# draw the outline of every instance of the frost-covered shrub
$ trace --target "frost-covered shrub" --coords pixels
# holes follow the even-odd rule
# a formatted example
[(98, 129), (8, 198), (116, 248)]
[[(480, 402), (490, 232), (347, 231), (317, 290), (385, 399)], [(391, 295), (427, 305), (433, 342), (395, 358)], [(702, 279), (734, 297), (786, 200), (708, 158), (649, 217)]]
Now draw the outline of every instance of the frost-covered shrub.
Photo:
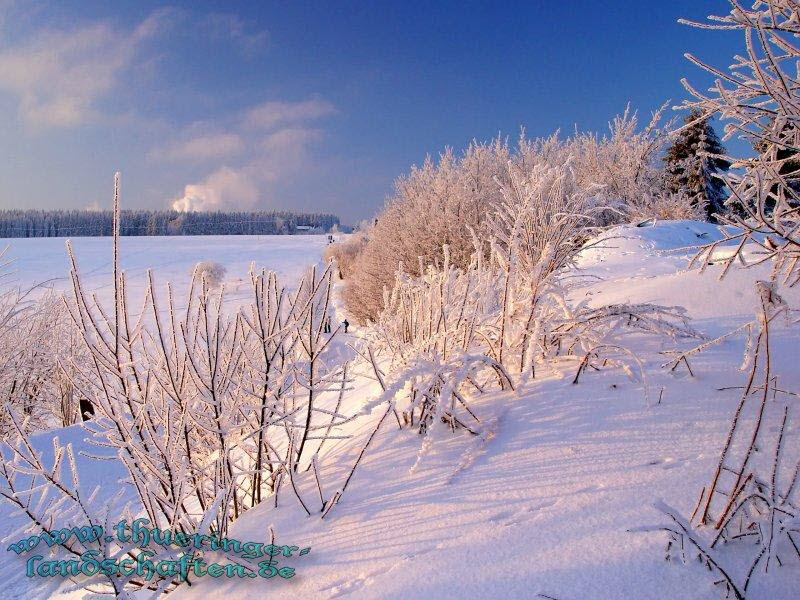
[[(26, 432), (73, 424), (78, 418), (78, 397), (74, 392), (67, 365), (71, 360), (86, 356), (78, 343), (78, 334), (61, 298), (52, 293), (46, 294), (35, 300), (30, 298), (36, 290), (23, 291), (13, 284), (8, 263), (2, 263), (2, 253), (0, 253), (0, 309), (0, 397), (14, 410), (25, 416)], [(11, 425), (6, 410), (0, 412), (0, 438), (5, 438)]]
[[(795, 568), (800, 554), (800, 515), (798, 495), (800, 463), (790, 410), (797, 390), (786, 390), (774, 370), (770, 330), (782, 323), (796, 326), (796, 316), (781, 296), (780, 286), (795, 286), (800, 280), (800, 215), (796, 165), (800, 136), (796, 123), (800, 120), (800, 94), (797, 83), (800, 22), (796, 0), (758, 0), (747, 5), (732, 0), (729, 15), (709, 17), (708, 23), (685, 23), (705, 29), (743, 31), (746, 49), (725, 72), (688, 55), (690, 60), (716, 77), (714, 85), (706, 92), (697, 91), (684, 79), (684, 85), (693, 97), (685, 106), (705, 116), (716, 115), (725, 125), (725, 140), (738, 135), (759, 150), (755, 157), (736, 160), (732, 166), (741, 171), (722, 177), (732, 194), (726, 203), (732, 210), (718, 217), (724, 238), (702, 247), (692, 263), (705, 270), (720, 244), (735, 249), (720, 260), (722, 278), (740, 261), (745, 267), (771, 261), (770, 281), (755, 282), (760, 303), (755, 319), (709, 342), (678, 355), (669, 365), (674, 368), (694, 354), (741, 331), (749, 332), (742, 369), (748, 372), (714, 471), (704, 489), (687, 492), (697, 498), (693, 513), (687, 517), (660, 502), (656, 506), (670, 519), (667, 524), (643, 529), (668, 531), (666, 558), (698, 558), (707, 568), (725, 598), (747, 598), (753, 581), (761, 577), (772, 577), (782, 569)], [(743, 252), (747, 245), (758, 247), (758, 259), (751, 263)], [(797, 579), (787, 579), (786, 594), (798, 596)]]
[(632, 221), (639, 221), (648, 219), (671, 220), (707, 220), (707, 210), (705, 204), (694, 199), (681, 190), (677, 193), (659, 192), (645, 195), (635, 204), (628, 206), (627, 215)]
[(227, 270), (225, 266), (217, 262), (208, 260), (199, 262), (193, 267), (193, 271), (199, 279), (204, 280), (210, 289), (219, 288), (223, 281)]
[(623, 114), (615, 117), (609, 125), (609, 133), (602, 136), (592, 133), (578, 134), (566, 142), (570, 154), (575, 157), (575, 170), (578, 188), (598, 195), (601, 203), (620, 212), (605, 214), (606, 222), (625, 222), (630, 220), (629, 212), (633, 210), (647, 197), (658, 197), (663, 188), (663, 178), (659, 156), (668, 140), (673, 121), (662, 124), (664, 105), (654, 112), (649, 122), (641, 129), (638, 115), (628, 107)]
[(592, 231), (595, 215), (607, 209), (577, 187), (570, 161), (555, 168), (538, 164), (527, 172), (512, 165), (508, 167), (508, 184), (501, 187), (501, 199), (486, 222), (487, 239), (473, 235), (473, 253), (466, 268), (452, 264), (448, 246), (443, 247), (443, 259), (422, 268), (420, 275), (397, 271), (392, 288), (385, 292), (383, 310), (365, 334), (374, 373), (384, 390), (383, 398), (395, 400), (404, 424), (416, 427), (427, 435), (439, 419), (452, 429), (463, 427), (471, 430), (479, 421), (469, 406), (470, 398), (493, 388), (510, 389), (537, 376), (537, 368), (555, 358), (573, 359), (577, 370), (575, 382), (587, 367), (618, 366), (632, 374), (643, 373), (638, 358), (625, 349), (624, 337), (632, 332), (647, 332), (675, 337), (698, 335), (688, 327), (683, 310), (647, 304), (593, 307), (568, 301), (570, 267), (588, 232)]
[(637, 531), (667, 531), (666, 559), (686, 563), (694, 557), (705, 566), (727, 598), (745, 599), (753, 581), (766, 575), (771, 576), (781, 568), (797, 568), (796, 559), (800, 558), (800, 510), (798, 504), (800, 473), (798, 446), (791, 433), (796, 427), (789, 415), (795, 393), (778, 385), (779, 378), (773, 369), (771, 329), (794, 320), (792, 312), (778, 293), (774, 282), (756, 281), (756, 291), (760, 300), (755, 319), (720, 337), (677, 355), (667, 366), (675, 369), (682, 361), (690, 371), (689, 357), (741, 331), (749, 332), (741, 370), (749, 372), (743, 379), (742, 392), (709, 482), (703, 489), (689, 492), (698, 496), (692, 514), (686, 518), (677, 510), (658, 500), (654, 505), (671, 521), (665, 525), (641, 527)]
[[(26, 515), (29, 533), (108, 523), (109, 511), (123, 511), (123, 518), (147, 517), (152, 525), (190, 536), (198, 534), (224, 538), (231, 522), (248, 509), (269, 499), (276, 506), (290, 493), (304, 516), (324, 516), (339, 502), (361, 457), (344, 481), (321, 481), (317, 463), (326, 459), (322, 450), (328, 439), (345, 439), (338, 427), (351, 419), (342, 414), (341, 400), (350, 380), (338, 353), (324, 353), (337, 332), (325, 332), (332, 287), (331, 268), (319, 272), (313, 267), (289, 293), (273, 272), (251, 270), (251, 303), (238, 310), (226, 309), (224, 289), (214, 290), (205, 270), (194, 269), (186, 307), (177, 310), (170, 287), (161, 301), (150, 275), (143, 304), (129, 305), (125, 273), (120, 269), (118, 179), (115, 179), (113, 281), (113, 300), (110, 307), (83, 288), (76, 257), (70, 246), (72, 294), (66, 305), (87, 358), (69, 360), (68, 374), (76, 395), (90, 400), (96, 414), (85, 425), (99, 445), (111, 450), (126, 472), (118, 495), (109, 503), (95, 491), (82, 489), (72, 449), (54, 442), (53, 460), (45, 460), (31, 438), (25, 408), (10, 407), (10, 433), (0, 466), (0, 495)], [(95, 593), (112, 593), (121, 598), (148, 586), (157, 595), (183, 584), (173, 573), (98, 573), (78, 583)], [(153, 543), (147, 548), (129, 547), (101, 538), (58, 542), (47, 551), (61, 558), (93, 550), (108, 558), (174, 559), (174, 550)], [(328, 391), (339, 398), (334, 406), (327, 406), (321, 396)], [(247, 571), (258, 571), (258, 566), (242, 558), (238, 563)]]
[[(761, 302), (759, 315), (749, 326), (751, 331), (759, 331), (756, 341), (748, 346), (752, 366), (751, 387), (758, 361), (752, 354), (765, 356), (763, 394), (776, 384), (769, 378), (769, 326), (776, 316), (789, 310), (781, 298), (780, 286), (795, 286), (800, 280), (800, 197), (797, 191), (795, 165), (800, 134), (794, 124), (800, 119), (800, 93), (796, 84), (797, 66), (800, 56), (796, 41), (800, 33), (797, 3), (787, 0), (760, 0), (748, 8), (733, 2), (730, 14), (720, 17), (710, 17), (710, 23), (685, 23), (706, 29), (739, 30), (745, 34), (747, 52), (729, 67), (729, 73), (705, 93), (696, 90), (684, 79), (684, 85), (694, 98), (686, 102), (686, 106), (703, 114), (717, 114), (725, 126), (725, 140), (737, 134), (761, 150), (756, 157), (738, 160), (734, 165), (744, 171), (724, 177), (732, 193), (728, 203), (738, 209), (722, 216), (724, 239), (704, 246), (693, 262), (704, 269), (720, 244), (736, 241), (735, 251), (725, 257), (720, 277), (724, 277), (738, 260), (745, 265), (750, 264), (742, 252), (746, 243), (756, 244), (760, 249), (758, 263), (769, 261), (773, 265), (770, 281), (757, 283)], [(706, 493), (702, 522), (706, 523), (716, 489), (716, 478)], [(692, 62), (717, 76), (721, 72), (690, 55)], [(756, 471), (755, 477), (768, 477)], [(722, 527), (719, 517), (715, 527)]]
[(473, 144), (459, 157), (448, 149), (435, 164), (429, 157), (424, 163), (396, 181), (394, 194), (370, 230), (367, 243), (353, 264), (353, 271), (344, 293), (348, 311), (360, 321), (374, 320), (382, 309), (383, 289), (390, 287), (399, 263), (409, 273), (420, 274), (420, 267), (442, 259), (442, 244), (449, 245), (452, 263), (461, 266), (466, 266), (473, 251), (470, 230), (481, 231), (488, 210), (500, 200), (500, 194), (495, 178), (505, 171), (510, 154), (507, 144), (498, 140), (489, 144)]
[(327, 246), (324, 252), (324, 258), (327, 262), (334, 260), (336, 264), (338, 277), (341, 279), (347, 279), (352, 275), (354, 268), (354, 263), (366, 244), (368, 239), (368, 231), (359, 230)]
[[(443, 259), (442, 246), (448, 245), (451, 265), (465, 269), (474, 251), (473, 236), (488, 239), (487, 221), (503, 201), (503, 191), (513, 184), (509, 174), (515, 169), (528, 174), (534, 170), (557, 169), (568, 162), (573, 173), (571, 181), (584, 199), (605, 207), (604, 211), (593, 211), (590, 219), (583, 220), (590, 225), (606, 225), (631, 219), (647, 194), (655, 197), (662, 185), (657, 157), (666, 140), (666, 127), (659, 127), (662, 111), (657, 111), (649, 124), (640, 130), (637, 115), (626, 109), (624, 114), (614, 119), (606, 136), (580, 132), (571, 138), (560, 139), (557, 134), (543, 139), (528, 140), (523, 133), (513, 148), (500, 138), (485, 144), (473, 143), (459, 157), (448, 149), (435, 162), (429, 158), (419, 167), (397, 180), (394, 193), (370, 230), (366, 244), (353, 262), (344, 295), (349, 313), (361, 321), (374, 321), (383, 308), (383, 289), (390, 288), (399, 264), (407, 275), (420, 275), (428, 265)], [(564, 206), (552, 209), (567, 213), (573, 207)]]
[[(796, 285), (800, 278), (800, 199), (797, 166), (800, 130), (796, 125), (800, 118), (800, 95), (796, 81), (800, 50), (797, 45), (800, 28), (797, 3), (789, 0), (757, 1), (750, 10), (734, 2), (730, 15), (712, 18), (710, 23), (686, 23), (707, 29), (742, 30), (748, 40), (746, 56), (738, 57), (725, 76), (706, 92), (697, 91), (684, 79), (684, 85), (694, 98), (686, 102), (686, 107), (707, 115), (716, 114), (725, 127), (725, 140), (737, 135), (758, 149), (756, 156), (737, 159), (732, 167), (742, 170), (722, 177), (732, 192), (727, 203), (732, 209), (719, 220), (728, 226), (723, 244), (732, 240), (741, 243), (729, 262), (743, 258), (739, 254), (745, 242), (759, 243), (764, 253), (764, 260), (771, 260), (775, 266), (775, 276), (785, 284)], [(694, 63), (717, 76), (721, 72), (692, 56), (688, 56)], [(770, 235), (766, 244), (761, 241), (761, 234)], [(716, 244), (705, 248), (708, 253), (714, 252)]]

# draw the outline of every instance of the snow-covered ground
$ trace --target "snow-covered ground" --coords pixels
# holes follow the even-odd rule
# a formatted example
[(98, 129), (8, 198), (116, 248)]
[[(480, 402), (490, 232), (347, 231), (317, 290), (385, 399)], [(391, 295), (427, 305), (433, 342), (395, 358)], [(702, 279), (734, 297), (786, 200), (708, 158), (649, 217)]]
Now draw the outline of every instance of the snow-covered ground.
[[(254, 598), (504, 598), (605, 599), (721, 598), (706, 570), (699, 565), (679, 566), (664, 561), (665, 537), (658, 533), (630, 533), (628, 529), (665, 522), (652, 503), (659, 498), (688, 515), (713, 471), (739, 392), (717, 388), (740, 385), (743, 337), (735, 337), (700, 354), (692, 362), (693, 378), (683, 368), (672, 372), (661, 367), (676, 342), (641, 336), (632, 339), (632, 348), (646, 368), (649, 394), (620, 371), (588, 372), (573, 386), (575, 363), (568, 363), (517, 391), (484, 396), (471, 405), (482, 421), (481, 435), (458, 434), (439, 438), (415, 469), (421, 438), (386, 420), (340, 502), (325, 519), (306, 515), (291, 497), (285, 497), (276, 510), (269, 501), (247, 512), (233, 526), (229, 537), (268, 542), (270, 526), (278, 542), (313, 549), (294, 564), (298, 575), (288, 580), (205, 578), (172, 594), (175, 600), (230, 600)], [(695, 328), (713, 337), (751, 319), (757, 304), (752, 282), (768, 277), (768, 266), (735, 271), (718, 283), (719, 265), (710, 265), (703, 275), (685, 268), (692, 251), (679, 248), (709, 241), (718, 235), (713, 225), (675, 221), (650, 227), (621, 227), (606, 233), (604, 242), (584, 252), (579, 261), (581, 280), (573, 292), (574, 300), (589, 299), (592, 303), (645, 302), (685, 306)], [(126, 239), (128, 272), (138, 273), (153, 264), (160, 280), (186, 276), (192, 264), (203, 259), (217, 260), (229, 268), (229, 277), (243, 277), (251, 260), (295, 277), (308, 263), (317, 262), (325, 238), (303, 237), (266, 241), (262, 238), (184, 238)], [(384, 409), (378, 407), (370, 418), (354, 422), (351, 439), (329, 445), (322, 481), (342, 481)], [(773, 333), (775, 368), (784, 389), (800, 390), (798, 331), (777, 326)], [(65, 265), (59, 244), (50, 240), (21, 240), (29, 243), (18, 262), (39, 279), (58, 276)], [(797, 588), (800, 568), (790, 560), (777, 578), (758, 578), (751, 584), (748, 599), (789, 599)], [(108, 277), (107, 240), (78, 240), (76, 251), (99, 285)], [(346, 397), (343, 412), (351, 413), (377, 394), (375, 383), (362, 377)], [(0, 597), (39, 597), (31, 581), (18, 577), (0, 581)], [(0, 566), (4, 573), (20, 573), (23, 560), (4, 552)], [(791, 305), (800, 307), (800, 292), (783, 293)], [(787, 436), (794, 444), (799, 438), (796, 420)], [(104, 473), (108, 487), (115, 486), (116, 473)], [(315, 489), (300, 490), (313, 498)]]
[[(178, 298), (185, 294), (193, 267), (200, 261), (216, 261), (226, 268), (225, 283), (228, 300), (232, 303), (247, 296), (250, 264), (275, 271), (283, 282), (296, 281), (310, 265), (320, 261), (322, 251), (328, 242), (327, 235), (272, 235), (268, 236), (233, 236), (123, 237), (120, 241), (121, 266), (126, 273), (131, 300), (142, 298), (147, 284), (147, 271), (152, 268), (156, 285), (162, 287), (170, 281)], [(0, 249), (9, 247), (4, 258), (10, 260), (11, 275), (4, 284), (12, 282), (24, 289), (40, 286), (35, 293), (48, 289), (70, 292), (72, 286), (69, 277), (70, 263), (64, 238), (34, 238), (30, 239), (0, 239)], [(84, 237), (71, 239), (84, 287), (104, 298), (110, 298), (113, 290), (111, 238)]]

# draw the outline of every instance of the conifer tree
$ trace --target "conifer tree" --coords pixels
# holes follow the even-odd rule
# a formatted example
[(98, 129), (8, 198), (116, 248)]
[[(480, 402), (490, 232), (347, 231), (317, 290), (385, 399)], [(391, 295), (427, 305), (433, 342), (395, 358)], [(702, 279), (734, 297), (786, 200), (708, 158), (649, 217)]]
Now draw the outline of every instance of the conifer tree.
[(668, 149), (664, 158), (666, 175), (666, 189), (673, 193), (684, 192), (698, 205), (703, 206), (709, 220), (713, 220), (713, 215), (723, 212), (726, 196), (724, 192), (725, 183), (714, 174), (727, 171), (731, 163), (722, 157), (725, 151), (707, 116), (694, 109), (684, 120), (688, 126), (683, 129)]

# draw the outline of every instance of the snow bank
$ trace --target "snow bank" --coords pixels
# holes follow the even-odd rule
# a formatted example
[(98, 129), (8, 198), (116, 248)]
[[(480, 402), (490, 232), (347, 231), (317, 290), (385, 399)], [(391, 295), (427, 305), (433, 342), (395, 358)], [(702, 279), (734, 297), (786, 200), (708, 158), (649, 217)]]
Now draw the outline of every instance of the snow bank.
[[(641, 226), (631, 225), (618, 226), (589, 241), (579, 256), (577, 274), (583, 276), (573, 293), (574, 299), (588, 299), (591, 305), (632, 302), (650, 302), (670, 306), (684, 306), (693, 318), (713, 321), (721, 319), (750, 319), (758, 305), (753, 282), (770, 278), (770, 264), (755, 265), (744, 269), (738, 266), (730, 271), (724, 280), (719, 280), (723, 265), (717, 263), (707, 265), (704, 273), (686, 268), (700, 246), (722, 239), (718, 226), (709, 223), (692, 221), (659, 221), (645, 223)], [(759, 249), (754, 243), (745, 248), (744, 255), (752, 265), (758, 257)], [(800, 303), (800, 290), (785, 290), (785, 298), (793, 305)], [(725, 251), (724, 247), (714, 255), (719, 259)], [(709, 322), (710, 332), (715, 332), (714, 322)]]

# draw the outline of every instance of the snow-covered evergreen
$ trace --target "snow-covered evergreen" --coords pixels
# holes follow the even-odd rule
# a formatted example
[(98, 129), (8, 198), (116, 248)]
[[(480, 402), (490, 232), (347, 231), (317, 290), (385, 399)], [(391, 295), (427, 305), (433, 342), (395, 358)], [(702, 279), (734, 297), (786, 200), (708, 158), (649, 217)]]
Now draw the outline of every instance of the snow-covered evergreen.
[(722, 212), (727, 195), (724, 191), (725, 186), (719, 175), (728, 171), (731, 163), (724, 158), (725, 151), (711, 124), (708, 116), (696, 109), (684, 118), (684, 125), (677, 134), (676, 138), (667, 150), (664, 158), (668, 192), (674, 194), (685, 194), (691, 198), (691, 202), (707, 215), (707, 219), (712, 219), (714, 215)]

